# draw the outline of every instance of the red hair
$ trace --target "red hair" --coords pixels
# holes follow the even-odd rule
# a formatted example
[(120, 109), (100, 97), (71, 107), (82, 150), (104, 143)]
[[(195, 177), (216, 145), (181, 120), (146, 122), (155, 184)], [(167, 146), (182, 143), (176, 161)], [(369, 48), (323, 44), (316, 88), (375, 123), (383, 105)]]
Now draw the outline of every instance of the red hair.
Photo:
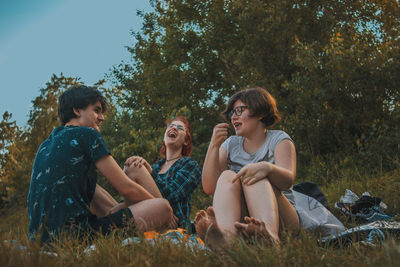
[[(189, 156), (191, 153), (193, 148), (192, 147), (192, 139), (189, 122), (185, 116), (178, 116), (173, 119), (174, 120), (168, 120), (168, 118), (165, 122), (165, 124), (168, 124), (174, 121), (181, 121), (185, 125), (186, 131), (186, 138), (185, 142), (187, 142), (186, 146), (185, 143), (182, 148), (182, 155), (185, 156)], [(163, 157), (167, 156), (166, 155), (166, 146), (164, 141), (163, 140), (162, 145), (160, 151), (160, 155)]]

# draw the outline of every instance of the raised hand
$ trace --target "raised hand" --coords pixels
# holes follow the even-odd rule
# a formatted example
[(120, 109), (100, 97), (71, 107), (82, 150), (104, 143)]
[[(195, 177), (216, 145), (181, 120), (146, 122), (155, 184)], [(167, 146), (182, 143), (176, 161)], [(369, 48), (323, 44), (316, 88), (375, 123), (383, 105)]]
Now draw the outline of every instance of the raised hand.
[(227, 123), (222, 123), (218, 124), (214, 127), (213, 132), (210, 143), (210, 146), (219, 147), (220, 147), (223, 142), (225, 141), (228, 136), (228, 132), (229, 124)]

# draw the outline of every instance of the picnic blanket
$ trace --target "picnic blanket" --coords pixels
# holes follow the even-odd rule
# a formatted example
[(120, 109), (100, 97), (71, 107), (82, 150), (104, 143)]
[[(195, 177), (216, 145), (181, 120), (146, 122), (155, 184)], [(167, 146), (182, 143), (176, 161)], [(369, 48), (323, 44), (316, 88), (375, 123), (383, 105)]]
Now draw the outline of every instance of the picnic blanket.
[[(180, 228), (168, 230), (164, 233), (160, 233), (156, 231), (149, 231), (144, 233), (144, 239), (152, 245), (159, 241), (166, 241), (171, 242), (178, 245), (182, 245), (187, 247), (193, 250), (203, 250), (207, 249), (203, 241), (199, 238), (197, 234), (193, 234), (189, 233), (186, 229)], [(143, 241), (143, 238), (137, 237), (130, 237), (122, 240), (122, 246), (127, 246), (133, 243), (139, 243)], [(84, 252), (90, 255), (92, 251), (96, 250), (96, 245), (91, 245), (90, 247), (86, 248)]]
[[(144, 238), (150, 242), (154, 242), (157, 240), (168, 240), (175, 244), (179, 244), (187, 246), (193, 249), (204, 249), (206, 244), (202, 241), (197, 234), (189, 233), (186, 229), (180, 228), (168, 230), (164, 233), (160, 233), (156, 231), (149, 231), (144, 233)], [(140, 239), (137, 237), (132, 237), (124, 240), (122, 245), (127, 245), (133, 242), (138, 242)]]
[(374, 222), (348, 229), (340, 233), (333, 235), (328, 236), (321, 239), (321, 243), (325, 245), (331, 245), (336, 247), (345, 246), (350, 244), (354, 242), (359, 242), (364, 245), (375, 246), (384, 241), (389, 237), (396, 238), (396, 239), (400, 238), (400, 222), (394, 221), (376, 221)]

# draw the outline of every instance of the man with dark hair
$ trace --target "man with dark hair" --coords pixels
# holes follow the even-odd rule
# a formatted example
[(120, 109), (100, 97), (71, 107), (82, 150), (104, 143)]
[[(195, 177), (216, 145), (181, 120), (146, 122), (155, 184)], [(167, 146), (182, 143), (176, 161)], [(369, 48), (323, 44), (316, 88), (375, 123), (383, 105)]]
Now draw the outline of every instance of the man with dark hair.
[(83, 109), (90, 104), (95, 104), (95, 102), (99, 101), (102, 109), (102, 113), (106, 113), (108, 104), (106, 98), (94, 87), (89, 87), (82, 85), (71, 88), (71, 89), (64, 92), (62, 96), (59, 98), (58, 109), (58, 113), (60, 121), (64, 125), (77, 116), (74, 111), (74, 109)]
[[(168, 201), (160, 198), (154, 198), (149, 192), (129, 178), (113, 159), (100, 133), (99, 127), (104, 119), (103, 114), (107, 107), (107, 101), (96, 88), (81, 85), (66, 91), (59, 97), (58, 112), (62, 126), (55, 128), (47, 140), (40, 145), (33, 166), (28, 198), (29, 230), (29, 238), (40, 238), (42, 243), (57, 238), (62, 230), (79, 237), (96, 233), (107, 234), (114, 229), (134, 224), (137, 231), (142, 232), (166, 226), (175, 227), (176, 221)], [(97, 184), (97, 168), (122, 196), (126, 201), (118, 204), (109, 193)]]

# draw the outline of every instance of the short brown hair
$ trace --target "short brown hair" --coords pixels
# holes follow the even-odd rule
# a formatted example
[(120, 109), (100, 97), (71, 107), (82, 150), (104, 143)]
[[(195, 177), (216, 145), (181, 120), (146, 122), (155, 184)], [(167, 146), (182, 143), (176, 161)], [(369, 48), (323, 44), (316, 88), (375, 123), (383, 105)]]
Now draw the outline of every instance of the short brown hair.
[[(184, 156), (188, 156), (191, 154), (192, 150), (192, 139), (190, 127), (189, 123), (186, 117), (184, 116), (178, 116), (171, 120), (166, 120), (165, 124), (167, 125), (172, 122), (175, 121), (181, 121), (185, 125), (186, 131), (186, 137), (187, 145), (183, 145), (182, 150), (182, 155)], [(167, 156), (166, 155), (166, 146), (164, 141), (163, 140), (162, 145), (160, 151), (160, 155), (163, 157)]]
[(228, 121), (230, 121), (229, 113), (233, 110), (234, 103), (238, 100), (240, 100), (248, 106), (252, 117), (262, 117), (261, 122), (267, 127), (271, 126), (277, 123), (281, 120), (281, 116), (280, 116), (277, 108), (277, 104), (275, 99), (266, 89), (259, 87), (254, 88), (250, 88), (239, 91), (232, 96), (229, 100), (224, 111), (220, 114)]
[(91, 104), (95, 104), (98, 100), (102, 107), (102, 112), (105, 113), (107, 109), (108, 103), (106, 99), (96, 87), (91, 87), (83, 85), (78, 85), (80, 86), (75, 86), (68, 90), (62, 93), (58, 100), (58, 115), (62, 125), (64, 125), (77, 116), (74, 112), (74, 108), (77, 109), (84, 109)]

